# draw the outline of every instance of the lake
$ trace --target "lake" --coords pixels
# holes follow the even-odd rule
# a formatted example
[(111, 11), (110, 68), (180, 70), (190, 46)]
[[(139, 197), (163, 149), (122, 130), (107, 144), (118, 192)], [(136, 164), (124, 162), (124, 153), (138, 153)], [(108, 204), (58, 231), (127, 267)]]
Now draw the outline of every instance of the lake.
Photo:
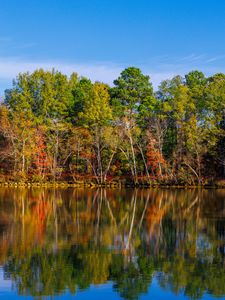
[(109, 299), (225, 299), (225, 190), (216, 190), (192, 189), (188, 190), (170, 189), (107, 190), (101, 189), (18, 189), (0, 188), (0, 299)]

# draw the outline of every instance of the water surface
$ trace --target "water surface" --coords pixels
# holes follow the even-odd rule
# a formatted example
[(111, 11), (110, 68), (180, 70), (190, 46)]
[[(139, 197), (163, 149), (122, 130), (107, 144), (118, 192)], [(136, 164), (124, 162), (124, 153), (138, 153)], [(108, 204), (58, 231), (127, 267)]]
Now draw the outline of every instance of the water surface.
[(0, 188), (0, 299), (109, 299), (225, 299), (225, 190), (133, 190), (75, 189), (59, 190), (37, 189), (14, 189)]

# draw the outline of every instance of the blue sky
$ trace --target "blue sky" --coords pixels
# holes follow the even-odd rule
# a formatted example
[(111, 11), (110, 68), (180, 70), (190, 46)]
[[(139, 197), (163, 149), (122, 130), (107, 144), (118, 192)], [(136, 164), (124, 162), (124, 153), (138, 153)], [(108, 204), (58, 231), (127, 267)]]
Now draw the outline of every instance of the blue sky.
[(0, 15), (0, 94), (2, 95), (5, 88), (10, 87), (12, 80), (19, 72), (30, 71), (40, 67), (47, 69), (54, 67), (68, 74), (75, 71), (94, 80), (104, 81), (110, 84), (119, 74), (122, 69), (128, 66), (136, 66), (141, 68), (143, 72), (150, 75), (155, 88), (161, 80), (177, 74), (182, 75), (191, 70), (200, 69), (208, 75), (218, 72), (225, 72), (225, 0), (219, 0), (120, 0), (5, 0), (1, 2)]

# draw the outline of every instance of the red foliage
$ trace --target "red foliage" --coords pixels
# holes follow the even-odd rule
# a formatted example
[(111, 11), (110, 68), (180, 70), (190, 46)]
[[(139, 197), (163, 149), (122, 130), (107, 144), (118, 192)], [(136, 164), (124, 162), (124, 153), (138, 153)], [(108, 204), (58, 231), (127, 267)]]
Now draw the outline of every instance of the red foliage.
[(40, 130), (37, 130), (37, 132), (35, 136), (36, 149), (33, 160), (33, 163), (37, 174), (41, 175), (45, 174), (47, 170), (50, 165), (50, 162), (47, 155), (45, 138), (43, 134)]
[(146, 152), (147, 160), (147, 165), (151, 167), (152, 170), (157, 176), (162, 175), (161, 172), (161, 166), (165, 166), (166, 163), (159, 149), (157, 149), (156, 145), (155, 147), (156, 141), (155, 139), (151, 139), (147, 147), (147, 154)]

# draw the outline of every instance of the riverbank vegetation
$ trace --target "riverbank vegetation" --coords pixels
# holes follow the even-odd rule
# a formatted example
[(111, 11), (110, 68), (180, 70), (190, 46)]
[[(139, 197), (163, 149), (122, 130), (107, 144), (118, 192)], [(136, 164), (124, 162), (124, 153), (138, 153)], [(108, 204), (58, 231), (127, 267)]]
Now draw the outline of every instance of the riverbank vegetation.
[(216, 74), (207, 78), (202, 72), (193, 71), (183, 77), (179, 76), (163, 81), (155, 93), (149, 77), (143, 74), (139, 68), (131, 67), (124, 70), (114, 82), (113, 88), (102, 82), (93, 82), (75, 73), (69, 77), (55, 70), (50, 71), (38, 70), (32, 73), (19, 74), (13, 82), (12, 88), (5, 91), (4, 100), (0, 107), (0, 182), (55, 182), (61, 181), (73, 183), (92, 182), (100, 185), (109, 182), (118, 182), (122, 184), (156, 184), (179, 185), (211, 185), (217, 182), (223, 183), (225, 160), (225, 74)]

